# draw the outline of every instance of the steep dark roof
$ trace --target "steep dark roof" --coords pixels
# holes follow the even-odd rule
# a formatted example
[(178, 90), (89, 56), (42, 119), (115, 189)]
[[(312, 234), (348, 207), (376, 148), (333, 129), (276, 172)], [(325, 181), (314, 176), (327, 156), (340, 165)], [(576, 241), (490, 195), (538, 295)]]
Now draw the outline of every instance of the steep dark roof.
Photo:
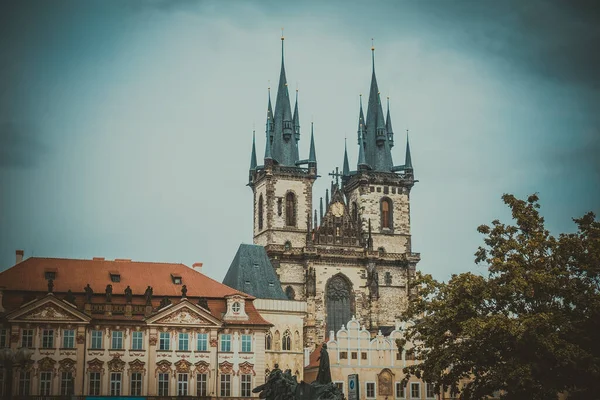
[(257, 245), (241, 244), (235, 256), (223, 281), (223, 284), (240, 291), (262, 299), (288, 299), (281, 287), (281, 284), (265, 251), (264, 247)]

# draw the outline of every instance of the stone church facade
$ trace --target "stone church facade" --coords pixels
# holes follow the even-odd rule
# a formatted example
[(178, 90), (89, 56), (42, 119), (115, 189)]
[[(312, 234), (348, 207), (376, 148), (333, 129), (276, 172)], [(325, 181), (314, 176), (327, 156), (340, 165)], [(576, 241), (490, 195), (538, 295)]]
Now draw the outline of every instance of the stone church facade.
[(312, 348), (325, 341), (331, 331), (335, 332), (354, 317), (374, 335), (380, 330), (386, 334), (393, 331), (399, 317), (407, 304), (409, 283), (421, 256), (412, 251), (410, 225), (410, 192), (415, 182), (409, 146), (407, 137), (404, 165), (393, 165), (391, 149), (394, 145), (394, 136), (388, 103), (387, 115), (384, 114), (376, 77), (373, 48), (373, 71), (365, 119), (361, 98), (358, 122), (358, 162), (355, 170), (350, 169), (346, 148), (341, 173), (331, 173), (336, 178), (317, 208), (313, 201), (313, 185), (318, 175), (314, 129), (311, 124), (309, 157), (305, 160), (299, 157), (300, 124), (298, 96), (292, 113), (284, 62), (282, 37), (282, 56), (280, 77), (274, 111), (269, 92), (264, 163), (258, 165), (256, 147), (253, 143), (248, 185), (253, 190), (254, 214), (253, 242), (264, 247), (288, 298), (306, 302), (307, 312), (304, 324), (304, 346)]

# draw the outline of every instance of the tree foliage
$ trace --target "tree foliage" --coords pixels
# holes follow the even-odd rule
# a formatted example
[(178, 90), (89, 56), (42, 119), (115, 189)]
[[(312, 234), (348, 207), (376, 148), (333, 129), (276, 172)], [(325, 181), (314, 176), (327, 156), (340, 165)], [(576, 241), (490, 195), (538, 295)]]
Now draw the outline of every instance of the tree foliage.
[(480, 399), (500, 390), (504, 399), (556, 399), (559, 393), (568, 393), (570, 399), (600, 399), (600, 224), (591, 212), (575, 220), (577, 233), (552, 236), (544, 226), (544, 220), (539, 213), (538, 195), (531, 195), (526, 201), (504, 194), (503, 200), (512, 211), (513, 226), (496, 220), (489, 225), (481, 225), (477, 230), (484, 235), (484, 245), (475, 252), (476, 262), (488, 267), (488, 277), (467, 273), (453, 275), (447, 283), (434, 280), (430, 275), (418, 274), (413, 284), (418, 294), (411, 299), (405, 319), (410, 322), (406, 330), (406, 339), (398, 343), (406, 349), (413, 348), (419, 362), (406, 368), (407, 379), (412, 375), (434, 384), (437, 390), (449, 390), (463, 399)]

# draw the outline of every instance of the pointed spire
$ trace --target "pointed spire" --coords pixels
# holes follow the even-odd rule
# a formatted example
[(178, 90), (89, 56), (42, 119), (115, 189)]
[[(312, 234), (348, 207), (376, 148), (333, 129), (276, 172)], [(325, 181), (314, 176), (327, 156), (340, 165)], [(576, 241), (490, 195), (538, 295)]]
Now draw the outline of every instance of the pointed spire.
[(294, 129), (287, 81), (284, 62), (284, 38), (282, 35), (282, 48), (281, 69), (274, 115), (274, 124), (273, 145), (272, 154), (279, 164), (289, 166), (295, 166), (295, 162), (298, 161), (296, 154), (297, 145), (296, 141), (293, 137)]
[(309, 158), (308, 160), (310, 165), (311, 163), (316, 165), (317, 162), (316, 157), (316, 153), (314, 141), (314, 124), (315, 123), (311, 122), (311, 137), (310, 144)]
[(292, 119), (294, 128), (295, 152), (295, 159), (299, 161), (299, 152), (298, 143), (300, 139), (300, 125), (299, 121), (298, 102), (298, 88), (296, 88), (296, 92), (295, 105), (294, 111)]
[(393, 137), (393, 131), (390, 113), (390, 106), (389, 95), (387, 98), (387, 112), (386, 121), (385, 126), (386, 124), (386, 130), (390, 149), (394, 146)]
[(347, 148), (346, 138), (345, 141), (344, 157), (343, 164), (343, 172), (342, 170), (343, 176), (349, 176), (350, 172), (348, 157)]
[(268, 88), (268, 104), (267, 117), (266, 130), (269, 141), (272, 145), (273, 138), (274, 126), (274, 119), (272, 106), (270, 92), (270, 85)]
[[(362, 94), (359, 95), (360, 99), (360, 108), (359, 115), (358, 128), (357, 132), (359, 137), (359, 145), (362, 142), (363, 145), (365, 141), (365, 120), (363, 111), (362, 100)], [(362, 135), (362, 139), (360, 138)]]
[(326, 189), (325, 204), (325, 206), (326, 212), (329, 208), (329, 189)]
[(405, 168), (408, 169), (412, 170), (413, 169), (411, 156), (409, 142), (409, 134), (407, 129), (407, 138), (406, 147), (405, 164)]
[(254, 171), (257, 165), (256, 149), (255, 142), (255, 132), (253, 129), (253, 133), (252, 146), (251, 155), (250, 170)]
[(324, 210), (323, 203), (323, 199), (321, 196), (320, 201), (320, 221), (322, 221), (323, 217), (324, 213), (323, 215)]
[(359, 136), (359, 147), (358, 164), (358, 168), (359, 170), (368, 167), (367, 162), (366, 164), (365, 156), (363, 140), (362, 133), (360, 133)]
[(314, 213), (314, 228), (315, 230), (318, 226), (317, 211), (315, 208)]

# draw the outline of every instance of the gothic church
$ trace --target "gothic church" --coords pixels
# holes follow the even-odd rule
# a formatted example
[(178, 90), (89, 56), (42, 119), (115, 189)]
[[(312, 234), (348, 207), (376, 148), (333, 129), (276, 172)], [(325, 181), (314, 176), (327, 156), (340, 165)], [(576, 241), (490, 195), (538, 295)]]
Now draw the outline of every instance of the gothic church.
[(256, 147), (253, 141), (248, 185), (253, 190), (254, 208), (253, 242), (264, 247), (288, 299), (306, 302), (307, 313), (304, 323), (304, 347), (313, 348), (355, 317), (368, 330), (375, 334), (380, 330), (385, 335), (394, 329), (395, 323), (407, 305), (409, 281), (415, 272), (420, 255), (412, 252), (410, 225), (410, 192), (415, 182), (408, 140), (404, 165), (394, 165), (391, 151), (394, 145), (394, 136), (388, 101), (387, 115), (384, 114), (375, 73), (374, 52), (372, 47), (373, 68), (365, 120), (361, 98), (358, 119), (358, 162), (355, 170), (351, 170), (345, 148), (342, 171), (331, 185), (331, 199), (327, 190), (325, 206), (321, 198), (318, 212), (313, 201), (313, 184), (318, 177), (315, 139), (312, 125), (308, 159), (300, 159), (298, 148), (300, 137), (299, 108), (297, 94), (293, 114), (285, 71), (282, 39), (281, 69), (274, 112), (269, 94), (266, 127), (266, 142), (263, 165), (257, 164)]

